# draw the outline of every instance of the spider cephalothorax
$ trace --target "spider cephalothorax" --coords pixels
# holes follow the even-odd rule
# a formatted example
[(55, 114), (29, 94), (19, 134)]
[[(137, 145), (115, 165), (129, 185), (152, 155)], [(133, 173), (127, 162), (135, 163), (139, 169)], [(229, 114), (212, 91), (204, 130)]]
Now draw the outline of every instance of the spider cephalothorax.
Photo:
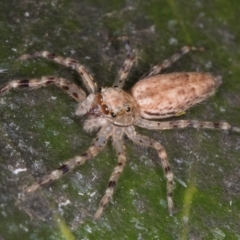
[(163, 167), (167, 182), (167, 203), (170, 214), (173, 213), (172, 187), (173, 183), (173, 175), (170, 167), (165, 149), (159, 142), (139, 134), (135, 130), (134, 125), (144, 128), (158, 130), (189, 127), (228, 130), (240, 132), (240, 128), (231, 126), (225, 122), (219, 122), (221, 123), (191, 120), (153, 121), (150, 119), (161, 119), (173, 116), (177, 116), (190, 107), (212, 95), (221, 83), (220, 79), (207, 74), (193, 72), (185, 73), (181, 73), (159, 74), (162, 69), (168, 67), (179, 58), (190, 50), (196, 50), (196, 48), (184, 47), (176, 54), (161, 64), (154, 66), (146, 77), (134, 85), (129, 94), (121, 89), (122, 88), (134, 61), (134, 55), (129, 44), (128, 38), (123, 37), (127, 52), (127, 57), (114, 83), (112, 88), (103, 88), (97, 93), (97, 85), (93, 78), (86, 68), (74, 59), (57, 56), (46, 51), (23, 55), (20, 59), (23, 60), (34, 57), (41, 57), (52, 60), (62, 65), (74, 68), (80, 75), (89, 93), (89, 96), (77, 85), (65, 79), (51, 76), (38, 79), (24, 80), (14, 80), (6, 84), (0, 88), (0, 93), (4, 93), (16, 88), (30, 88), (34, 89), (52, 84), (54, 84), (64, 90), (79, 103), (76, 113), (76, 115), (81, 116), (86, 115), (87, 119), (83, 127), (87, 131), (99, 130), (91, 146), (83, 153), (70, 159), (57, 169), (34, 184), (25, 190), (28, 192), (33, 192), (39, 187), (59, 178), (65, 173), (77, 166), (83, 164), (88, 160), (97, 155), (104, 147), (110, 137), (117, 154), (118, 162), (111, 175), (106, 190), (99, 207), (94, 217), (95, 220), (99, 218), (113, 194), (117, 181), (123, 170), (126, 162), (126, 155), (123, 137), (125, 135), (135, 143), (148, 147), (154, 148), (158, 152), (159, 162)]
[(102, 88), (100, 93), (97, 94), (95, 98), (100, 110), (109, 121), (113, 124), (121, 126), (128, 126), (133, 124), (136, 120), (139, 114), (138, 111), (138, 107), (134, 98), (129, 94), (121, 89), (117, 87), (113, 87), (115, 88)]

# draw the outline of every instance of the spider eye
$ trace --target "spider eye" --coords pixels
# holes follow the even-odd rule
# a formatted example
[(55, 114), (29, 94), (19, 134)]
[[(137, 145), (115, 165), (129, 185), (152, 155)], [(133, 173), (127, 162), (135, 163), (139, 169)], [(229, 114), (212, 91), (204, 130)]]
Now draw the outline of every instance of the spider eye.
[(129, 107), (127, 107), (126, 110), (126, 112), (130, 112), (131, 108)]
[(97, 94), (95, 99), (98, 104), (101, 105), (103, 101), (102, 95), (103, 94), (99, 93)]
[(111, 115), (114, 119), (116, 116), (117, 115), (113, 112), (111, 112)]
[(107, 105), (106, 104), (102, 104), (101, 107), (103, 113), (107, 115), (108, 113), (109, 115), (109, 110)]

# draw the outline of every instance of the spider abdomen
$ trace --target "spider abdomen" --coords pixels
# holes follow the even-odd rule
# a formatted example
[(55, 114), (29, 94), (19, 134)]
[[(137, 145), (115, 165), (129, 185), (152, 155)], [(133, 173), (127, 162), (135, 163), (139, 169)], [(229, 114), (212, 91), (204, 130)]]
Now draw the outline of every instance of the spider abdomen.
[(190, 72), (185, 73), (174, 73), (157, 75), (152, 77), (146, 78), (140, 81), (134, 85), (131, 92), (133, 97), (136, 101), (138, 105), (140, 112), (141, 117), (148, 119), (155, 119), (166, 118), (171, 116), (175, 116), (184, 111), (193, 105), (202, 101), (214, 93), (217, 88), (221, 83), (220, 79), (209, 74), (204, 73)]

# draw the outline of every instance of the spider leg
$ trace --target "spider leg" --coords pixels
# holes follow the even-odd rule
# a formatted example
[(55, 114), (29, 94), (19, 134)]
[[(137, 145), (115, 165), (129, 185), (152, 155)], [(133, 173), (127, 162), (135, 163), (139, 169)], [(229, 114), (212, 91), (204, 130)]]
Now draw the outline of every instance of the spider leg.
[(139, 118), (135, 124), (140, 127), (150, 129), (158, 129), (162, 130), (167, 129), (179, 129), (189, 127), (195, 128), (200, 129), (198, 128), (207, 129), (215, 129), (231, 131), (240, 133), (240, 128), (238, 127), (231, 126), (229, 123), (225, 122), (212, 122), (208, 121), (190, 120), (179, 120), (160, 122), (147, 120), (145, 119)]
[(118, 163), (116, 167), (114, 169), (110, 177), (107, 188), (105, 192), (105, 194), (102, 198), (100, 203), (99, 208), (96, 213), (94, 217), (94, 219), (95, 221), (99, 219), (103, 212), (105, 207), (110, 200), (114, 192), (114, 191), (116, 184), (117, 181), (120, 175), (123, 171), (126, 161), (126, 156), (125, 147), (122, 140), (123, 130), (120, 128), (115, 128), (113, 131), (113, 147), (114, 145), (116, 152), (117, 150), (118, 158)]
[(117, 77), (114, 82), (113, 84), (113, 88), (114, 87), (118, 86), (116, 87), (122, 88), (129, 73), (131, 69), (134, 62), (135, 56), (130, 46), (130, 43), (128, 37), (125, 36), (121, 38), (124, 42), (126, 51), (127, 51), (127, 56), (121, 68), (118, 73)]
[(64, 163), (58, 168), (50, 173), (50, 174), (45, 176), (37, 182), (35, 183), (31, 186), (26, 189), (27, 194), (28, 193), (33, 192), (39, 188), (39, 187), (58, 179), (64, 174), (75, 168), (76, 166), (84, 164), (86, 161), (91, 159), (97, 155), (105, 146), (107, 142), (107, 140), (111, 134), (112, 130), (112, 128), (108, 126), (109, 127), (103, 127), (99, 132), (92, 146), (90, 146), (86, 152), (69, 160)]
[(168, 68), (169, 67), (180, 58), (191, 50), (194, 51), (201, 51), (205, 50), (203, 48), (199, 48), (187, 46), (183, 46), (178, 53), (176, 53), (169, 58), (170, 59), (166, 59), (161, 63), (159, 64), (154, 66), (150, 71), (150, 73), (146, 76), (148, 77), (156, 75), (160, 73), (162, 69)]
[(137, 133), (136, 132), (133, 126), (131, 126), (124, 129), (128, 137), (134, 142), (140, 145), (141, 145), (153, 148), (157, 150), (160, 161), (160, 162), (165, 173), (166, 179), (167, 177), (167, 199), (168, 209), (171, 216), (173, 214), (174, 206), (172, 198), (173, 186), (173, 174), (171, 170), (170, 166), (165, 149), (164, 148), (160, 143), (149, 138), (145, 136), (143, 136)]
[(80, 64), (77, 60), (70, 58), (65, 58), (56, 55), (47, 51), (41, 51), (39, 52), (34, 52), (36, 53), (22, 55), (19, 59), (20, 60), (24, 60), (32, 58), (40, 57), (51, 60), (64, 66), (73, 68), (74, 69), (78, 72), (82, 79), (89, 93), (93, 93), (97, 92), (97, 85), (92, 76), (83, 65)]
[(36, 89), (40, 87), (44, 87), (49, 85), (50, 84), (54, 84), (59, 87), (63, 89), (72, 97), (76, 100), (80, 102), (81, 102), (86, 99), (86, 95), (85, 93), (80, 87), (73, 83), (67, 80), (67, 79), (50, 76), (45, 76), (38, 79), (31, 79), (17, 80), (13, 80), (4, 85), (5, 86), (0, 87), (0, 94), (7, 92), (12, 89), (25, 89), (23, 88), (30, 89)]

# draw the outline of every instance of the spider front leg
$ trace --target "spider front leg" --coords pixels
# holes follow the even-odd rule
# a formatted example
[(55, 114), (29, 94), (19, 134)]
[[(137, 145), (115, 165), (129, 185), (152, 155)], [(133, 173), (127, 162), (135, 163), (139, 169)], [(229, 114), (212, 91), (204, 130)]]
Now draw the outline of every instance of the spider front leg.
[(32, 54), (27, 54), (23, 55), (18, 59), (20, 60), (24, 60), (32, 58), (40, 57), (51, 60), (64, 66), (73, 68), (74, 69), (78, 72), (82, 79), (89, 93), (93, 93), (97, 92), (97, 85), (92, 76), (83, 65), (80, 64), (77, 60), (70, 58), (65, 58), (56, 55), (47, 51), (39, 51), (41, 52), (36, 52)]
[(156, 75), (160, 73), (162, 69), (168, 68), (169, 67), (180, 58), (191, 50), (194, 51), (204, 51), (204, 48), (199, 48), (187, 46), (185, 46), (181, 48), (179, 52), (173, 55), (168, 59), (166, 59), (160, 64), (156, 65), (153, 67), (152, 68), (147, 76), (148, 77)]
[(110, 177), (107, 188), (105, 192), (105, 194), (102, 198), (100, 203), (99, 208), (96, 213), (94, 217), (94, 219), (95, 221), (99, 219), (103, 212), (105, 207), (110, 200), (114, 192), (114, 191), (116, 184), (117, 181), (120, 175), (123, 171), (126, 161), (126, 156), (125, 147), (122, 140), (123, 130), (120, 128), (115, 128), (113, 131), (113, 146), (114, 146), (118, 156), (118, 163), (116, 167), (114, 169)]
[(30, 89), (36, 89), (38, 88), (47, 86), (51, 84), (54, 84), (59, 87), (63, 89), (72, 97), (79, 102), (81, 102), (86, 99), (86, 95), (84, 91), (79, 87), (75, 84), (71, 82), (66, 79), (52, 76), (45, 76), (39, 79), (31, 79), (17, 80), (13, 80), (9, 82), (0, 88), (0, 94), (7, 92), (12, 89), (25, 89), (23, 88)]
[(205, 129), (216, 129), (229, 131), (236, 132), (240, 133), (240, 128), (238, 127), (231, 126), (229, 123), (225, 122), (212, 122), (208, 121), (190, 120), (179, 120), (167, 121), (161, 122), (148, 120), (140, 118), (139, 118), (135, 124), (140, 127), (150, 129), (157, 129), (161, 130), (170, 129), (180, 129), (188, 127), (190, 127), (198, 129), (200, 128)]
[(58, 168), (52, 172), (48, 175), (45, 176), (37, 182), (35, 183), (31, 186), (26, 189), (27, 194), (28, 193), (33, 192), (39, 188), (39, 187), (49, 183), (60, 178), (62, 175), (75, 168), (76, 166), (84, 164), (86, 161), (91, 159), (97, 155), (105, 146), (110, 135), (111, 135), (112, 129), (111, 127), (103, 127), (99, 132), (92, 146), (90, 146), (86, 152), (69, 160), (64, 163)]
[(129, 73), (132, 67), (134, 62), (135, 56), (130, 46), (130, 43), (128, 37), (125, 36), (121, 38), (124, 42), (126, 51), (127, 51), (127, 57), (124, 62), (121, 68), (118, 73), (117, 77), (114, 82), (113, 84), (113, 88), (114, 87), (118, 86), (116, 87), (122, 88)]
[(158, 151), (157, 152), (161, 162), (159, 163), (161, 164), (167, 179), (167, 201), (168, 209), (171, 216), (173, 214), (174, 206), (172, 197), (173, 187), (173, 174), (171, 170), (170, 166), (165, 149), (164, 148), (160, 143), (151, 139), (136, 133), (135, 129), (131, 126), (132, 127), (127, 127), (125, 133), (126, 131), (127, 136), (134, 142), (140, 145), (153, 148)]

